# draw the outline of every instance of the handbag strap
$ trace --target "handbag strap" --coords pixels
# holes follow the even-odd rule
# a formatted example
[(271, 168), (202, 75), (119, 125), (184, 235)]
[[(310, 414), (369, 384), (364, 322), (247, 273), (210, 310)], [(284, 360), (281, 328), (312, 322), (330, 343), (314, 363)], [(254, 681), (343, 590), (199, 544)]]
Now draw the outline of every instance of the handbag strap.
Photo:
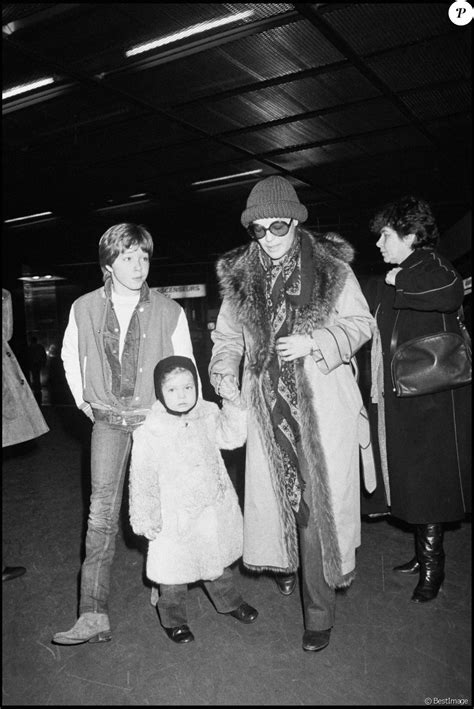
[(390, 354), (392, 359), (397, 347), (398, 333), (398, 319), (400, 314), (400, 310), (397, 310), (397, 313), (395, 321), (392, 332), (390, 347)]
[(457, 318), (460, 330), (463, 337), (467, 346), (470, 350), (472, 349), (471, 338), (464, 321), (464, 310), (462, 304), (459, 309), (457, 314)]

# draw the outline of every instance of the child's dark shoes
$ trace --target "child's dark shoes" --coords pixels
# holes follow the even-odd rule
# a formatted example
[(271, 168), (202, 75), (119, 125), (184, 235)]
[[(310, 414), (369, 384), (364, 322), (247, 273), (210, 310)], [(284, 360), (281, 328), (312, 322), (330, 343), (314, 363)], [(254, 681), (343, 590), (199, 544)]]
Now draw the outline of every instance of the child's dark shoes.
[(242, 602), (238, 608), (234, 610), (227, 613), (227, 614), (232, 616), (241, 622), (248, 624), (253, 622), (257, 619), (258, 615), (258, 611), (245, 602)]
[(184, 624), (176, 627), (169, 628), (165, 628), (166, 633), (171, 640), (179, 644), (189, 643), (195, 639), (188, 625)]

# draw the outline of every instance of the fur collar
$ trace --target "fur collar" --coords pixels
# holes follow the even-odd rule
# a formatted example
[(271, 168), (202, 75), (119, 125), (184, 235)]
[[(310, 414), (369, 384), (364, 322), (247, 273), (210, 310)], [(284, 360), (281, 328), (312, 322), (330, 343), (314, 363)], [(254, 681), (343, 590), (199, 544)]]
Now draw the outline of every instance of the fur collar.
[[(265, 286), (259, 255), (259, 247), (256, 241), (228, 252), (218, 260), (216, 268), (220, 286), (220, 293), (230, 301), (238, 321), (244, 325), (254, 343), (251, 369), (255, 372), (261, 372), (269, 363), (274, 347), (274, 338), (266, 308)], [(347, 266), (354, 258), (354, 248), (339, 235), (332, 232), (322, 235), (315, 235), (299, 226), (304, 256), (302, 267), (307, 270), (312, 285), (309, 303), (296, 311), (293, 333), (308, 333), (325, 325), (340, 293), (345, 283), (348, 270)]]

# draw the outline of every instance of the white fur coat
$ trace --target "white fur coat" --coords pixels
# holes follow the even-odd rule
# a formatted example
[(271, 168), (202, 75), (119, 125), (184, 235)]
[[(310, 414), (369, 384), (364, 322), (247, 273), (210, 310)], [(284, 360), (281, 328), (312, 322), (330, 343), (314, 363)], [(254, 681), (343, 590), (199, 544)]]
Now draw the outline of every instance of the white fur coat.
[(238, 406), (225, 401), (222, 410), (214, 403), (200, 399), (194, 409), (185, 416), (174, 416), (169, 414), (158, 400), (143, 424), (134, 433), (130, 473), (130, 522), (135, 533), (146, 537), (150, 540), (147, 559), (147, 576), (156, 583), (171, 584), (182, 584), (200, 580), (213, 580), (220, 576), (225, 568), (241, 556), (243, 535), (242, 516), (237, 497), (219, 449), (233, 449), (243, 445), (246, 438), (246, 411)]

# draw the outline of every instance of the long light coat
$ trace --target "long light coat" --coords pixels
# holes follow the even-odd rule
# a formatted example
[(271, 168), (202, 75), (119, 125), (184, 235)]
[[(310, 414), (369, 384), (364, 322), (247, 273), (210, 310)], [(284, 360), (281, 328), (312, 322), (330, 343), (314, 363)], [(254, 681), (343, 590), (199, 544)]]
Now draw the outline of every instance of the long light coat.
[[(310, 519), (317, 524), (322, 544), (324, 572), (327, 583), (332, 587), (345, 586), (352, 580), (355, 567), (355, 550), (360, 544), (359, 444), (369, 447), (369, 426), (354, 371), (354, 354), (372, 335), (374, 322), (355, 275), (348, 264), (353, 258), (353, 248), (339, 236), (315, 237), (300, 227), (300, 233), (310, 241), (312, 291), (309, 304), (297, 311), (293, 332), (311, 334), (325, 359), (318, 363), (309, 355), (296, 361), (295, 368), (298, 402), (300, 413), (303, 477), (308, 475), (311, 490)], [(238, 377), (240, 361), (244, 355), (242, 394), (249, 411), (246, 465), (243, 562), (249, 569), (295, 571), (299, 564), (298, 543), (295, 519), (284, 489), (282, 460), (275, 441), (264, 393), (268, 380), (265, 374), (275, 342), (267, 311), (262, 271), (258, 255), (259, 245), (254, 242), (229, 253), (218, 262), (217, 269), (223, 301), (212, 337), (214, 344), (209, 371), (212, 382), (216, 374), (232, 373)], [(370, 482), (365, 486), (373, 490), (373, 466)]]
[(13, 321), (11, 295), (6, 289), (2, 289), (2, 446), (4, 447), (24, 442), (38, 437), (49, 431), (48, 427), (26, 378), (9, 344), (13, 331)]
[(175, 416), (168, 413), (159, 400), (154, 404), (144, 423), (134, 432), (130, 474), (130, 520), (134, 532), (150, 539), (147, 560), (147, 576), (156, 583), (171, 584), (182, 584), (200, 580), (212, 580), (221, 576), (225, 568), (242, 555), (242, 515), (235, 490), (229, 477), (219, 449), (233, 449), (243, 445), (246, 437), (246, 411), (239, 406), (224, 401), (222, 410), (214, 403), (200, 399), (194, 409), (184, 416)]

